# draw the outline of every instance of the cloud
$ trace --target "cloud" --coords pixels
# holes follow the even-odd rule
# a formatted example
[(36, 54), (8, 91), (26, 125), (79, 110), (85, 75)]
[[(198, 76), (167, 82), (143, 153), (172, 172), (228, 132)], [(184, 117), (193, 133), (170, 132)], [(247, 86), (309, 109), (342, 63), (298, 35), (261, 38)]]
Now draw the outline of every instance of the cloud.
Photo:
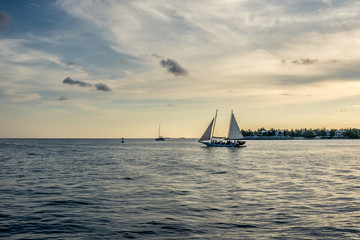
[(129, 63), (127, 59), (123, 58), (121, 58), (121, 63), (124, 65), (128, 65)]
[(74, 80), (69, 77), (67, 77), (67, 78), (63, 80), (64, 85), (65, 84), (74, 85), (79, 85), (81, 87), (90, 87), (93, 85), (82, 81)]
[(187, 70), (180, 66), (180, 64), (175, 61), (171, 59), (166, 59), (168, 60), (161, 60), (160, 64), (161, 64), (162, 67), (167, 68), (167, 71), (175, 75), (176, 76), (184, 76), (188, 75), (188, 70)]
[(359, 64), (355, 61), (343, 61), (335, 64), (331, 62), (322, 62), (322, 64), (317, 64), (315, 70), (301, 71), (296, 72), (292, 73), (294, 69), (290, 68), (286, 75), (277, 75), (273, 76), (277, 83), (283, 86), (294, 86), (318, 84), (319, 83), (327, 84), (337, 82), (344, 83), (348, 82), (348, 83), (352, 82), (356, 84), (360, 82), (359, 73)]
[[(141, 1), (98, 1), (79, 0), (75, 2), (70, 0), (55, 1), (58, 6), (74, 17), (74, 23), (82, 27), (70, 32), (75, 36), (58, 38), (54, 41), (61, 44), (78, 40), (84, 43), (89, 37), (90, 30), (104, 40), (103, 45), (121, 53), (114, 63), (117, 67), (102, 65), (105, 58), (113, 59), (104, 51), (93, 51), (99, 54), (90, 57), (85, 54), (78, 54), (77, 48), (70, 47), (65, 51), (58, 52), (59, 59), (64, 59), (62, 70), (67, 71), (65, 76), (92, 83), (90, 90), (97, 89), (94, 84), (102, 81), (95, 79), (112, 79), (111, 89), (121, 92), (121, 96), (138, 97), (147, 97), (155, 95), (165, 98), (207, 96), (215, 92), (222, 96), (228, 88), (233, 89), (233, 97), (250, 91), (257, 92), (259, 87), (276, 89), (281, 85), (280, 93), (290, 91), (293, 85), (307, 85), (312, 83), (330, 81), (348, 81), (341, 74), (340, 69), (336, 79), (322, 69), (327, 67), (324, 61), (331, 59), (352, 60), (359, 55), (354, 47), (359, 36), (357, 28), (349, 32), (358, 23), (359, 15), (356, 10), (360, 3), (345, 2), (339, 6), (329, 8), (322, 4), (310, 7), (319, 0), (307, 0), (301, 3), (294, 1), (255, 0), (229, 1), (222, 3), (215, 1), (195, 1), (184, 4), (176, 1), (169, 3), (163, 0), (155, 1), (146, 4)], [(178, 65), (191, 71), (191, 76), (182, 79), (181, 83), (167, 80), (169, 76), (177, 76), (183, 71), (176, 71), (176, 66), (170, 66), (168, 57), (175, 59)], [(82, 73), (66, 66), (69, 61), (75, 61), (79, 67), (83, 66)], [(315, 59), (321, 60), (313, 65), (300, 65), (308, 63)], [(285, 60), (285, 67), (280, 65), (281, 58)], [(111, 77), (105, 76), (105, 72), (111, 72)], [(331, 1), (335, 6), (341, 2)], [(298, 65), (291, 62), (298, 59)], [(282, 80), (288, 80), (287, 84), (283, 84)], [(274, 75), (279, 77), (268, 80)], [(73, 84), (75, 89), (80, 85)], [(40, 48), (46, 53), (47, 49)], [(82, 21), (75, 21), (76, 17)], [(128, 63), (120, 58), (127, 59)], [(343, 64), (339, 63), (337, 69)]]
[[(360, 2), (352, 1), (309, 0), (304, 1), (268, 0), (251, 0), (219, 2), (215, 1), (194, 1), (185, 3), (173, 1), (169, 4), (166, 0), (152, 1), (146, 4), (141, 1), (101, 1), (97, 2), (93, 1), (80, 0), (75, 2), (71, 0), (56, 1), (60, 7), (73, 16), (80, 19), (98, 29), (98, 33), (111, 43), (114, 50), (134, 56), (149, 54), (149, 49), (160, 55), (189, 57), (188, 56), (204, 57), (207, 61), (212, 55), (233, 54), (240, 53), (239, 58), (247, 58), (245, 50), (257, 48), (266, 49), (273, 53), (289, 46), (297, 46), (296, 38), (310, 33), (317, 33), (324, 35), (358, 28), (359, 15), (357, 10), (360, 6)], [(300, 44), (314, 44), (308, 38)], [(336, 48), (337, 44), (342, 45), (339, 41), (331, 47)]]
[(41, 97), (39, 94), (35, 93), (30, 93), (22, 92), (11, 89), (12, 90), (9, 90), (5, 91), (5, 94), (9, 96), (11, 101), (17, 103), (27, 102), (40, 99)]
[(101, 91), (107, 92), (112, 90), (105, 84), (99, 83), (97, 83), (96, 85), (95, 83), (96, 90)]
[(5, 25), (9, 23), (11, 21), (11, 17), (9, 15), (2, 11), (0, 11), (0, 27)]
[(62, 101), (64, 101), (68, 99), (64, 96), (60, 96), (57, 100)]
[[(72, 85), (77, 85), (81, 87), (93, 87), (93, 86), (99, 91), (107, 92), (111, 91), (111, 88), (105, 84), (101, 83), (97, 83), (93, 85), (93, 84), (82, 81), (76, 80), (74, 80), (69, 77), (68, 77), (62, 81), (64, 82), (62, 83)], [(64, 100), (66, 99), (61, 99)]]
[(309, 65), (314, 64), (318, 62), (318, 59), (312, 59), (306, 58), (308, 59), (305, 59), (295, 60), (291, 62), (294, 64)]
[(153, 57), (156, 58), (161, 58), (163, 57), (157, 54), (154, 53), (150, 55)]

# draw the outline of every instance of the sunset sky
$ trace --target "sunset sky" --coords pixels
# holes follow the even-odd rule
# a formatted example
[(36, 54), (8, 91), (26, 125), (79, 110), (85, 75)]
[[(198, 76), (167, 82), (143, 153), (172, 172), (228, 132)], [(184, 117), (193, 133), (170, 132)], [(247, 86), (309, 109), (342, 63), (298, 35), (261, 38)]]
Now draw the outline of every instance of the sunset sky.
[(163, 135), (167, 137), (200, 137), (218, 108), (226, 129), (228, 114), (233, 110), (241, 129), (274, 128), (333, 128), (360, 127), (360, 1), (352, 0), (196, 0), (192, 1), (174, 0), (140, 1), (128, 0), (26, 0), (20, 1), (2, 0), (0, 7), (0, 137), (107, 138), (121, 138), (156, 137), (160, 122)]

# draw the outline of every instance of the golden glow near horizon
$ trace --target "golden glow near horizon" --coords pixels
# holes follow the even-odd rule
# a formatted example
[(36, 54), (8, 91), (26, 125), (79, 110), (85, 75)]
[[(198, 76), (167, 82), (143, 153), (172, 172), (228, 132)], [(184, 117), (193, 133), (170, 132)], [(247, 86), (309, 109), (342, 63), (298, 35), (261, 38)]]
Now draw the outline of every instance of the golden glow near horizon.
[(0, 137), (47, 137), (126, 138), (157, 137), (158, 123), (162, 123), (162, 135), (169, 137), (200, 137), (216, 110), (227, 116), (233, 110), (241, 129), (276, 128), (284, 129), (299, 128), (360, 128), (360, 67), (360, 17), (357, 12), (360, 6), (359, 1), (327, 1), (323, 0), (293, 1), (277, 3), (264, 0), (256, 1), (247, 0), (222, 2), (197, 0), (189, 2), (163, 1), (148, 2), (138, 1), (123, 2), (58, 0), (53, 2), (27, 4), (21, 1), (5, 3), (0, 10), (0, 67), (2, 71), (0, 83)]

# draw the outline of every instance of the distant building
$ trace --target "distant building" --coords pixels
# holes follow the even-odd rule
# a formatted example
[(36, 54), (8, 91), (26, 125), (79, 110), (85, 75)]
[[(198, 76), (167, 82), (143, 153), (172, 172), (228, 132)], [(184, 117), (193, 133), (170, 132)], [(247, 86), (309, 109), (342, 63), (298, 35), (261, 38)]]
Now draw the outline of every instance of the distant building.
[(341, 129), (340, 130), (336, 130), (335, 133), (334, 138), (344, 138), (344, 136), (345, 130)]
[(260, 136), (267, 136), (267, 132), (268, 133), (266, 130), (263, 130), (259, 131), (257, 135)]
[(329, 138), (331, 137), (331, 134), (329, 130), (326, 130), (326, 137)]
[(284, 131), (277, 130), (275, 133), (275, 136), (280, 137), (284, 137)]

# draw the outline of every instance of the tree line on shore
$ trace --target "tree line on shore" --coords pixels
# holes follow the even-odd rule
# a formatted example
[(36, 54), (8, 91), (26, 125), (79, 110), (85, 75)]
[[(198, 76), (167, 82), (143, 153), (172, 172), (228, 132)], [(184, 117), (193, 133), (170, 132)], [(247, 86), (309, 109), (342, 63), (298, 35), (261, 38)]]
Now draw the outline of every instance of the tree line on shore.
[(241, 130), (244, 137), (258, 136), (267, 137), (275, 136), (284, 137), (290, 137), (297, 138), (295, 137), (312, 138), (339, 138), (356, 139), (360, 139), (360, 129), (355, 128), (337, 129), (328, 129), (324, 128), (310, 129), (305, 128), (297, 129), (276, 129), (272, 128), (268, 130), (264, 128), (260, 128), (256, 130)]

